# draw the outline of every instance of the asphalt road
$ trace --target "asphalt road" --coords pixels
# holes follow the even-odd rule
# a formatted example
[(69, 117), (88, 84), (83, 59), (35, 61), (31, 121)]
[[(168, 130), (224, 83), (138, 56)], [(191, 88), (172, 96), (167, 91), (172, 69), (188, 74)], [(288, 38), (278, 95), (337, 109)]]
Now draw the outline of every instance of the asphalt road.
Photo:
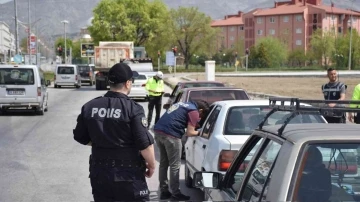
[[(43, 116), (37, 116), (32, 113), (22, 112), (12, 112), (8, 114), (0, 116), (0, 201), (42, 202), (43, 201), (61, 202), (66, 201), (93, 201), (89, 179), (88, 160), (91, 148), (88, 146), (84, 146), (74, 141), (72, 131), (76, 124), (76, 118), (80, 111), (82, 105), (93, 98), (103, 95), (107, 91), (97, 91), (92, 87), (84, 86), (80, 89), (68, 88), (55, 89), (49, 86), (49, 111)], [(184, 182), (184, 161), (181, 167), (180, 179), (181, 189), (183, 193), (191, 196), (191, 200), (202, 200), (202, 192), (197, 189), (186, 189)], [(152, 201), (158, 201), (158, 168), (153, 177), (147, 180), (151, 194), (150, 197)], [(147, 102), (139, 102), (144, 108), (147, 114)], [(159, 153), (155, 144), (156, 160), (159, 161)], [(170, 87), (165, 90), (170, 93)], [(165, 102), (166, 98), (162, 101)]]

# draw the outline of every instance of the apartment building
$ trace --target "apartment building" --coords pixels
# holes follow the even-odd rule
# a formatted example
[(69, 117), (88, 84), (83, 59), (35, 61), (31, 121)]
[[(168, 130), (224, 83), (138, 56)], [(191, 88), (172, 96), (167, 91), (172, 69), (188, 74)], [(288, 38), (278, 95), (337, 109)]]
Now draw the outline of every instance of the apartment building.
[[(315, 30), (320, 29), (327, 31), (332, 31), (337, 34), (340, 33), (347, 33), (351, 28), (353, 29), (360, 30), (360, 12), (339, 8), (334, 5), (324, 5), (322, 0), (292, 0), (284, 2), (275, 2), (274, 7), (265, 9), (255, 9), (244, 14), (236, 18), (242, 18), (235, 21), (244, 23), (235, 25), (243, 28), (244, 40), (244, 48), (249, 48), (255, 44), (257, 40), (263, 37), (273, 36), (278, 38), (282, 41), (287, 44), (290, 50), (301, 48), (306, 51), (309, 46), (312, 34)], [(227, 19), (214, 21), (212, 24), (213, 27), (221, 27), (223, 30), (223, 40), (228, 41), (232, 35), (228, 30), (232, 25), (227, 25), (224, 21), (231, 21), (231, 17)], [(225, 48), (231, 48), (232, 44), (225, 43)]]
[(15, 39), (14, 35), (10, 32), (9, 26), (4, 22), (0, 22), (0, 62), (5, 62), (6, 58), (7, 60), (8, 51), (10, 50), (11, 55), (13, 56), (15, 51)]

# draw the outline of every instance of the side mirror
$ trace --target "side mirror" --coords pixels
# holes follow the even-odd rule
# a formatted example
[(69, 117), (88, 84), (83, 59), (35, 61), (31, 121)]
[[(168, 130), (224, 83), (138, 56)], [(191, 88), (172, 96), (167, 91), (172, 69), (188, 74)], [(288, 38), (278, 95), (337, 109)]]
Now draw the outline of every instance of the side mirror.
[(49, 80), (46, 81), (46, 86), (47, 86), (51, 85), (51, 81)]
[(166, 93), (162, 96), (165, 97), (170, 97), (170, 93)]
[(170, 104), (164, 104), (163, 107), (163, 109), (168, 109), (170, 106)]
[(221, 173), (211, 172), (195, 172), (193, 176), (193, 187), (198, 188), (207, 188), (218, 189), (220, 186), (222, 178), (222, 174)]

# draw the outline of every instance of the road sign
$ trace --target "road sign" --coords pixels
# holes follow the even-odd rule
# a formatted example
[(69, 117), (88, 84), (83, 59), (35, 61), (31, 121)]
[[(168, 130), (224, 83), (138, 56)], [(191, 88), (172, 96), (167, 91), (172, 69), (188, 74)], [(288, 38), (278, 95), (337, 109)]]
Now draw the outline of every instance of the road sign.
[(174, 51), (167, 51), (166, 54), (166, 65), (169, 66), (174, 66), (175, 64), (175, 56), (173, 52)]
[(19, 64), (22, 63), (22, 56), (20, 55), (15, 55), (13, 59), (14, 59), (14, 62)]
[(92, 43), (82, 43), (81, 46), (81, 57), (94, 57), (94, 44)]

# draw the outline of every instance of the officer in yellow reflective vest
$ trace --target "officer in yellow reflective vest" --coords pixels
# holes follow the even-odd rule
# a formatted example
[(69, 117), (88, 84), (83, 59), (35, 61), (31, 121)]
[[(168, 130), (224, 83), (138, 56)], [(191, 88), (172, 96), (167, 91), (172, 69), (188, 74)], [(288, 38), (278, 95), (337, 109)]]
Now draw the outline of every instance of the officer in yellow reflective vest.
[(147, 90), (149, 94), (148, 105), (148, 118), (147, 116), (148, 122), (148, 129), (150, 126), (154, 107), (155, 107), (156, 113), (155, 120), (155, 124), (156, 124), (160, 117), (161, 108), (162, 102), (162, 95), (164, 94), (164, 90), (163, 73), (159, 70), (156, 75), (148, 80), (146, 84), (146, 90)]
[[(360, 101), (360, 84), (356, 85), (358, 86), (355, 86), (352, 97), (353, 102), (354, 101)], [(353, 113), (349, 113), (349, 117), (348, 118), (350, 122), (353, 122), (357, 124), (360, 124), (360, 113), (357, 113), (355, 116)], [(356, 104), (350, 104), (350, 107), (353, 108), (359, 108), (360, 106), (360, 105)]]

